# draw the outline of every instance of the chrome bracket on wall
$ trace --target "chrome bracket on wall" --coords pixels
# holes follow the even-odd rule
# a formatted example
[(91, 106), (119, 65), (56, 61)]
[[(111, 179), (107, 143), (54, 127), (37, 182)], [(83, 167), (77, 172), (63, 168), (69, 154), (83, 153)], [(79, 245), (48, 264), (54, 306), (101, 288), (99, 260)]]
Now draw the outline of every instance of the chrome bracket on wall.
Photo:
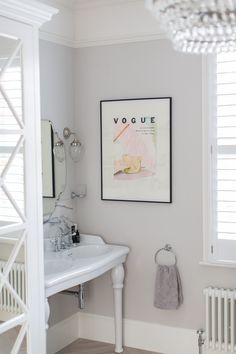
[(85, 304), (84, 289), (84, 284), (80, 284), (79, 286), (78, 284), (78, 291), (66, 290), (62, 291), (61, 294), (70, 295), (74, 296), (78, 298), (78, 306), (80, 309), (84, 309), (85, 308)]

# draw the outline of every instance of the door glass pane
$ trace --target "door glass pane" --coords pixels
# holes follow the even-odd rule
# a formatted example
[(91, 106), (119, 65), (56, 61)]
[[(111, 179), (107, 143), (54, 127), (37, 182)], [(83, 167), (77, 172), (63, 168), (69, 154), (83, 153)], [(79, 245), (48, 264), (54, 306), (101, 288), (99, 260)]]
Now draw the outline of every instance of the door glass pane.
[[(21, 303), (25, 304), (26, 300), (26, 286), (25, 259), (25, 253), (24, 246), (20, 247), (19, 251), (16, 256), (12, 264), (8, 267), (10, 261), (18, 242), (19, 236), (21, 236), (23, 231), (12, 233), (10, 239), (7, 234), (5, 238), (1, 237), (0, 242), (0, 271), (2, 274), (7, 272), (7, 283), (0, 290), (0, 323), (4, 324), (11, 319), (17, 319), (20, 315), (24, 314), (24, 309)], [(0, 335), (0, 354), (10, 354), (9, 347), (13, 347), (17, 337), (17, 334), (22, 326), (14, 326), (11, 330), (4, 334)], [(16, 241), (13, 241), (14, 237)]]
[(23, 127), (22, 116), (22, 79), (21, 56), (21, 44), (19, 40), (1, 37), (0, 44), (0, 81), (1, 85), (0, 92), (0, 171), (3, 182), (0, 191), (0, 226), (10, 225), (14, 223), (24, 223), (24, 167), (22, 130)]
[[(3, 334), (0, 340), (0, 354), (7, 354), (12, 352), (13, 346), (15, 342), (15, 338), (20, 335), (20, 333), (21, 327), (19, 326), (16, 327), (10, 330)], [(19, 349), (18, 354), (26, 354), (26, 336), (24, 336), (24, 337), (21, 344)]]
[[(0, 57), (0, 65), (1, 85), (3, 89), (0, 93), (0, 116), (1, 114), (0, 128), (13, 129), (19, 128), (18, 120), (22, 120), (22, 80), (21, 57), (21, 50), (19, 41), (7, 38), (1, 36)], [(9, 57), (9, 53), (12, 55)]]
[[(26, 287), (25, 264), (25, 252), (24, 248), (26, 235), (25, 227), (24, 176), (24, 133), (23, 102), (22, 59), (21, 61), (22, 43), (17, 39), (13, 39), (8, 37), (0, 36), (0, 178), (0, 293), (0, 354), (21, 353), (26, 353), (26, 344), (23, 340), (26, 334), (26, 330), (27, 320), (25, 316), (26, 310)], [(12, 320), (9, 330), (6, 326), (9, 320)]]

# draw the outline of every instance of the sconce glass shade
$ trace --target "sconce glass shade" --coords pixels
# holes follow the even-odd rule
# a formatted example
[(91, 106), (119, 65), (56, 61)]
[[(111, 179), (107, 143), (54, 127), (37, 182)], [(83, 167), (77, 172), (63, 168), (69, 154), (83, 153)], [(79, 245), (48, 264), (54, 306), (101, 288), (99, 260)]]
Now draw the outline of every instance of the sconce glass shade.
[(82, 145), (76, 137), (70, 144), (69, 152), (71, 157), (74, 162), (78, 162), (80, 160), (83, 149), (83, 147)]
[(53, 150), (55, 157), (58, 160), (56, 161), (63, 162), (65, 159), (65, 149), (63, 141), (60, 139), (54, 144), (54, 148)]

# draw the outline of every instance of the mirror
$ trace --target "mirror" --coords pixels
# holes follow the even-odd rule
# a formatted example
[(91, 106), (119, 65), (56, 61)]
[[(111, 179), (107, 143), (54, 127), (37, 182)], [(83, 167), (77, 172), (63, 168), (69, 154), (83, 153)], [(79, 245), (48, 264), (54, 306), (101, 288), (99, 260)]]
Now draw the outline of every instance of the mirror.
[(65, 189), (66, 183), (66, 160), (59, 162), (54, 156), (53, 150), (54, 144), (57, 139), (56, 132), (51, 121), (47, 120), (41, 120), (41, 131), (42, 153), (42, 168), (43, 190), (43, 214), (48, 215), (52, 214), (56, 206), (56, 202)]
[(42, 121), (41, 124), (41, 128), (42, 150), (42, 172), (43, 194), (43, 198), (55, 198), (55, 182), (54, 163), (53, 144), (54, 146), (53, 132), (52, 125), (50, 121)]

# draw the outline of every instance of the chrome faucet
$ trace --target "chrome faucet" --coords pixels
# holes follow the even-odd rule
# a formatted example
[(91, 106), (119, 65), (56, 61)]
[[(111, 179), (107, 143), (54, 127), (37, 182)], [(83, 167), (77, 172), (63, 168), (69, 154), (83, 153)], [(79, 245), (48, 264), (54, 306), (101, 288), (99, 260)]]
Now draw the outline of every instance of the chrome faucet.
[(65, 240), (62, 240), (61, 238), (60, 249), (63, 250), (67, 249), (67, 246)]
[(54, 250), (55, 252), (59, 252), (61, 250), (61, 246), (60, 237), (58, 236), (56, 236), (54, 240), (50, 240), (50, 241), (53, 245), (54, 246)]
[(57, 235), (51, 242), (52, 243), (54, 247), (54, 251), (56, 252), (60, 252), (61, 250), (65, 250), (71, 248), (72, 246), (72, 239), (70, 235), (66, 234), (59, 234), (61, 235)]

